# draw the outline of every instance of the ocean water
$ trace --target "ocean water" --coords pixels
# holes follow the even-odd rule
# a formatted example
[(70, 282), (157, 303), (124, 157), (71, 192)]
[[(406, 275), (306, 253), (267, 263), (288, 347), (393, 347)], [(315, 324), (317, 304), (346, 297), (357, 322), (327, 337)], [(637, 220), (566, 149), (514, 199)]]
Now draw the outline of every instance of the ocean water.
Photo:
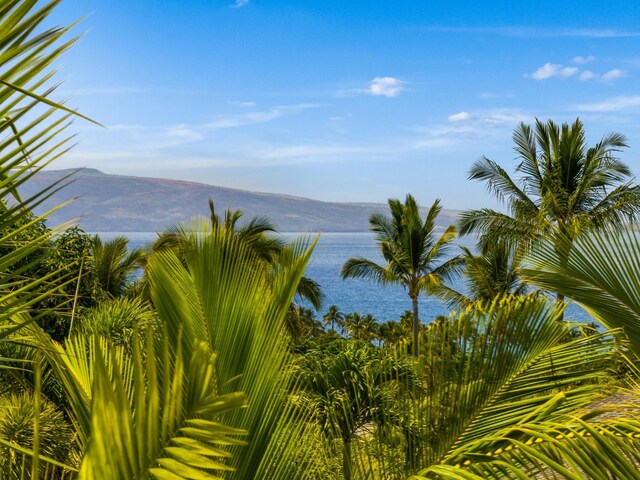
[[(320, 316), (333, 304), (337, 305), (342, 313), (357, 312), (364, 314), (371, 313), (380, 323), (389, 320), (398, 320), (403, 311), (411, 309), (411, 303), (406, 291), (400, 285), (381, 285), (366, 279), (341, 279), (340, 274), (342, 266), (347, 259), (360, 256), (379, 262), (383, 261), (382, 257), (371, 233), (321, 233), (307, 269), (306, 275), (318, 282), (322, 287), (325, 299)], [(421, 322), (428, 323), (435, 317), (448, 314), (450, 309), (446, 304), (434, 298), (423, 296), (419, 301)], [(97, 232), (103, 239), (107, 240), (121, 234), (129, 239), (131, 248), (140, 247), (153, 242), (158, 236), (153, 232)], [(568, 307), (566, 318), (584, 322), (590, 321), (590, 316), (577, 305), (573, 304)], [(475, 242), (470, 236), (457, 240), (457, 245), (449, 249), (452, 255), (458, 254), (460, 244), (471, 248)], [(298, 238), (313, 240), (319, 234), (282, 233), (282, 237), (289, 241)], [(461, 278), (449, 285), (459, 291), (464, 291), (464, 284)]]

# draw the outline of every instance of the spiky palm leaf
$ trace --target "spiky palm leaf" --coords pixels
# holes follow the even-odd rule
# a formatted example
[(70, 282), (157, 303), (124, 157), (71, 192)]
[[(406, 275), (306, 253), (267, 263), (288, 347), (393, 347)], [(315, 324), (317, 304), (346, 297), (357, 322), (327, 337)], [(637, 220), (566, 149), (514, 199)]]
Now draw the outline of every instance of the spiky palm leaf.
[[(558, 321), (561, 309), (544, 299), (529, 296), (498, 299), (481, 309), (475, 308), (433, 324), (427, 329), (416, 368), (423, 389), (397, 398), (387, 418), (380, 423), (403, 437), (401, 445), (404, 451), (406, 472), (413, 473), (425, 468), (438, 469), (442, 465), (453, 465), (466, 461), (461, 452), (468, 452), (478, 444), (507, 430), (518, 431), (519, 426), (542, 422), (568, 423), (575, 412), (602, 396), (600, 383), (610, 378), (603, 368), (614, 357), (616, 343), (612, 334), (605, 333), (579, 338), (568, 343), (560, 344), (570, 326)], [(392, 437), (387, 434), (379, 437), (382, 444)], [(528, 437), (514, 434), (512, 438), (527, 441)], [(397, 353), (401, 358), (404, 353), (400, 348)], [(360, 447), (358, 454), (363, 455), (364, 450)]]
[[(194, 247), (185, 259), (186, 266), (171, 251), (151, 256), (148, 267), (152, 298), (160, 319), (169, 326), (171, 337), (177, 338), (179, 332), (185, 349), (196, 341), (203, 341), (218, 354), (218, 383), (221, 393), (240, 391), (245, 392), (250, 402), (246, 410), (229, 412), (222, 418), (225, 423), (248, 431), (248, 446), (233, 450), (229, 463), (236, 471), (232, 478), (296, 478), (306, 475), (305, 456), (313, 455), (312, 446), (304, 447), (301, 437), (307, 426), (293, 409), (287, 408), (286, 395), (280, 384), (282, 373), (287, 361), (287, 338), (281, 334), (285, 317), (310, 254), (303, 244), (295, 245), (291, 251), (291, 258), (276, 269), (268, 268), (241, 239), (226, 230), (218, 229), (206, 236), (198, 235), (199, 227), (189, 240)], [(293, 451), (301, 462), (282, 462)]]
[(541, 242), (526, 259), (527, 267), (522, 270), (522, 275), (530, 282), (542, 288), (561, 293), (577, 302), (606, 327), (612, 329), (621, 329), (629, 340), (630, 345), (636, 356), (640, 357), (640, 240), (634, 228), (630, 228), (620, 231), (602, 231), (582, 236), (575, 241), (568, 237), (560, 237), (552, 244)]
[[(158, 479), (219, 478), (221, 472), (232, 470), (224, 461), (230, 454), (225, 450), (229, 445), (245, 443), (241, 438), (247, 432), (219, 423), (220, 416), (229, 410), (245, 406), (246, 398), (242, 393), (217, 394), (217, 382), (214, 356), (206, 343), (198, 342), (185, 352), (180, 338), (168, 338), (166, 332), (162, 341), (154, 348), (153, 336), (148, 336), (146, 356), (137, 348), (138, 342), (134, 342), (133, 370), (108, 369), (101, 346), (95, 346), (96, 355), (93, 370), (91, 415), (91, 434), (80, 472), (80, 479), (123, 478), (154, 478)], [(127, 382), (132, 376), (133, 384), (129, 386)]]

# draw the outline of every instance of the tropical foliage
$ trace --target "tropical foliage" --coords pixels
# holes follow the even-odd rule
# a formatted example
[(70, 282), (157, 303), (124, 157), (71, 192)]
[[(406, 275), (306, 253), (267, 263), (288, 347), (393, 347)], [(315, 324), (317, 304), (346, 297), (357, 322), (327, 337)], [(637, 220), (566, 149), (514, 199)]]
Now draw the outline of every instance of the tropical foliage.
[[(628, 171), (609, 154), (625, 142), (614, 134), (586, 151), (580, 122), (558, 131), (551, 122), (539, 125), (537, 138), (522, 125), (516, 136), (524, 157), (522, 171), (532, 176), (539, 142), (542, 194), (533, 204), (548, 224), (566, 225), (551, 234), (539, 224), (526, 255), (508, 242), (465, 254), (470, 286), (468, 306), (421, 327), (416, 300), (420, 293), (443, 293), (442, 282), (462, 261), (445, 262), (444, 250), (456, 234), (453, 226), (436, 239), (434, 221), (440, 210), (437, 200), (423, 221), (414, 198), (389, 201), (391, 216), (377, 215), (370, 219), (387, 266), (363, 258), (349, 260), (342, 274), (405, 285), (415, 309), (381, 325), (370, 315), (330, 308), (320, 322), (312, 310), (292, 302), (305, 288), (305, 269), (314, 249), (311, 241), (280, 242), (266, 218), (239, 224), (240, 212), (229, 210), (221, 220), (211, 204), (211, 218), (196, 220), (163, 237), (147, 255), (127, 249), (126, 238), (105, 242), (75, 229), (50, 229), (34, 211), (60, 184), (27, 198), (20, 197), (20, 186), (67, 148), (61, 132), (72, 112), (48, 99), (49, 65), (74, 42), (62, 40), (68, 28), (36, 32), (58, 1), (41, 6), (34, 0), (9, 0), (0, 5), (0, 198), (0, 478), (86, 479), (328, 479), (637, 478), (640, 455), (640, 380), (637, 364), (640, 352), (640, 243), (634, 230), (620, 223), (635, 214), (635, 185), (613, 185), (627, 178)], [(527, 294), (519, 287), (522, 280), (578, 302), (606, 327), (597, 332), (561, 320), (565, 308), (538, 291)], [(562, 203), (592, 206), (567, 220), (558, 213)], [(578, 188), (561, 190), (556, 181), (570, 169)], [(516, 214), (510, 221), (477, 220), (476, 225), (523, 224)], [(135, 268), (144, 268), (141, 284), (132, 287), (129, 280)], [(515, 211), (534, 207), (516, 195)], [(297, 335), (285, 334), (293, 317)], [(505, 177), (494, 164), (495, 170), (491, 183)], [(597, 222), (587, 210), (603, 214)]]

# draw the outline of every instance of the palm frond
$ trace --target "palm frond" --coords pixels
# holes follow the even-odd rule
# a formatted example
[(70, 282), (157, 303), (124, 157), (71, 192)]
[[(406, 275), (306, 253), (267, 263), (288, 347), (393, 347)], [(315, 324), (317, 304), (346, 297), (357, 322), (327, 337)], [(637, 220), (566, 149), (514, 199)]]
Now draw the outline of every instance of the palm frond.
[(580, 236), (575, 241), (567, 237), (559, 237), (551, 244), (547, 242), (540, 244), (525, 260), (526, 267), (520, 272), (527, 281), (542, 288), (559, 293), (574, 300), (605, 326), (611, 329), (621, 329), (629, 339), (631, 347), (636, 355), (640, 355), (640, 268), (640, 242), (634, 230), (624, 231), (602, 231)]
[(342, 278), (368, 278), (382, 284), (393, 282), (398, 277), (386, 268), (379, 265), (372, 261), (362, 257), (348, 259), (343, 266), (341, 272)]
[[(269, 272), (248, 246), (230, 232), (218, 230), (209, 235), (192, 237), (193, 250), (186, 259), (186, 266), (171, 252), (161, 252), (151, 257), (148, 266), (152, 298), (162, 322), (166, 324), (173, 339), (181, 338), (183, 352), (197, 341), (205, 342), (212, 351), (218, 352), (217, 367), (220, 394), (243, 391), (249, 400), (248, 408), (224, 414), (223, 423), (248, 431), (248, 446), (231, 449), (230, 465), (236, 469), (237, 478), (276, 478), (273, 471), (284, 468), (279, 459), (295, 450), (301, 460), (314, 453), (300, 448), (298, 437), (306, 427), (294, 410), (286, 408), (285, 396), (280, 384), (280, 376), (287, 357), (286, 338), (282, 333), (285, 318), (310, 254), (302, 242), (292, 247), (290, 260)], [(305, 471), (291, 472), (301, 465), (293, 465), (281, 475), (305, 475)]]

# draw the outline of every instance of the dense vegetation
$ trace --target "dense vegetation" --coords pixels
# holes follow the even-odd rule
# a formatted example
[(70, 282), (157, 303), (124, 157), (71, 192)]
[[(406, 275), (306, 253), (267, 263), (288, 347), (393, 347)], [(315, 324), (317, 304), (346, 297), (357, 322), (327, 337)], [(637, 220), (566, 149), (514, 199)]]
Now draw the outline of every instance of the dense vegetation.
[[(381, 265), (360, 257), (347, 262), (342, 274), (404, 285), (413, 306), (396, 321), (379, 324), (370, 316), (329, 307), (319, 321), (301, 299), (321, 310), (322, 295), (317, 284), (303, 275), (314, 245), (301, 241), (285, 244), (276, 237), (269, 219), (241, 220), (241, 212), (227, 211), (222, 219), (211, 204), (211, 216), (160, 234), (150, 249), (130, 251), (124, 237), (105, 242), (74, 228), (47, 229), (45, 217), (31, 213), (60, 183), (28, 199), (19, 196), (19, 186), (65, 151), (64, 127), (75, 112), (51, 100), (49, 65), (75, 41), (65, 41), (68, 29), (38, 30), (58, 0), (42, 5), (35, 0), (7, 0), (0, 5), (0, 373), (0, 478), (192, 479), (207, 478), (250, 479), (561, 478), (627, 479), (640, 478), (640, 371), (640, 241), (634, 231), (640, 195), (627, 167), (612, 156), (626, 141), (616, 134), (587, 149), (581, 121), (559, 127), (550, 122), (518, 127), (514, 136), (524, 182), (517, 183), (495, 162), (485, 159), (472, 166), (471, 178), (486, 181), (490, 190), (508, 201), (510, 216), (487, 210), (466, 212), (458, 229), (479, 232), (479, 247), (445, 263), (443, 252), (457, 232), (454, 226), (438, 237), (432, 225), (440, 206), (437, 200), (424, 220), (413, 198), (389, 201), (390, 216), (373, 215), (371, 222), (386, 263)], [(419, 319), (416, 297), (436, 294), (455, 306), (457, 313), (434, 319)], [(563, 316), (567, 298), (582, 304), (602, 327), (576, 325)], [(465, 275), (469, 287), (465, 295), (446, 286), (446, 279), (457, 271)]]

